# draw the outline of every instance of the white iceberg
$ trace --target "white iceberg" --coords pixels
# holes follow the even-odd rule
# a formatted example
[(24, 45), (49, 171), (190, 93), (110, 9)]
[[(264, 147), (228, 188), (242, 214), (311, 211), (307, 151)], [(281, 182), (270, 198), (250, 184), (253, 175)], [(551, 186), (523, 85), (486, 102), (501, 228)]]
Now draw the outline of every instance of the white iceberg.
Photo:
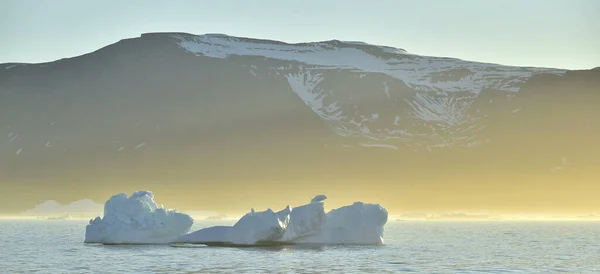
[(175, 240), (176, 243), (194, 243), (220, 245), (254, 245), (269, 242), (275, 242), (282, 238), (290, 219), (291, 207), (287, 207), (279, 212), (274, 212), (270, 209), (261, 212), (257, 212), (253, 209), (232, 226), (215, 226), (202, 229), (182, 236)]
[(174, 241), (175, 243), (212, 244), (222, 244), (230, 242), (228, 237), (233, 227), (231, 226), (214, 226), (206, 228), (187, 234), (181, 236)]
[(86, 228), (85, 239), (84, 243), (123, 244), (161, 244), (168, 243), (180, 236), (189, 232), (194, 220), (189, 215), (166, 209), (162, 205), (158, 207), (154, 200), (153, 192), (147, 191), (139, 191), (134, 193), (129, 197), (124, 193), (117, 194), (110, 198), (105, 204), (103, 218), (97, 217), (89, 222)]
[(331, 244), (383, 244), (383, 238), (384, 226), (388, 219), (388, 212), (378, 204), (367, 204), (360, 202), (356, 202), (352, 205), (332, 210), (327, 214), (325, 223), (319, 231), (305, 237), (301, 236), (292, 241), (298, 243)]
[(312, 200), (310, 204), (305, 205), (294, 208), (291, 210), (290, 219), (283, 236), (280, 240), (286, 242), (291, 242), (299, 238), (313, 234), (321, 230), (326, 219), (326, 215), (323, 201), (325, 200), (324, 196), (319, 195)]
[(173, 243), (183, 243), (217, 245), (246, 245), (281, 244), (383, 244), (384, 226), (388, 219), (388, 211), (378, 204), (369, 204), (357, 202), (352, 205), (332, 210), (326, 214), (324, 208), (325, 195), (317, 195), (309, 204), (293, 208), (289, 206), (278, 212), (274, 212), (270, 209), (259, 213), (253, 210), (245, 215), (233, 226), (218, 226), (206, 228), (182, 236), (176, 239)]
[(269, 209), (262, 212), (255, 212), (252, 208), (252, 211), (243, 216), (230, 230), (227, 236), (227, 241), (237, 244), (245, 244), (249, 245), (254, 244), (259, 241), (274, 241), (279, 239), (283, 234), (289, 218), (289, 214), (284, 210), (278, 214)]

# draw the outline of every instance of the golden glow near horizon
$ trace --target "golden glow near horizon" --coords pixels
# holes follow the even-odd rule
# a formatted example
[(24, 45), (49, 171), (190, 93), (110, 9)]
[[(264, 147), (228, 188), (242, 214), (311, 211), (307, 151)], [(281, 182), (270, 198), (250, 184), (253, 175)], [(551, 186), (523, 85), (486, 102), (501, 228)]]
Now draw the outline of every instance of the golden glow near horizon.
[[(405, 221), (445, 222), (521, 222), (538, 221), (542, 222), (547, 221), (582, 222), (600, 222), (600, 213), (596, 213), (587, 215), (565, 215), (561, 216), (541, 215), (530, 214), (526, 215), (490, 215), (487, 217), (478, 217), (475, 215), (465, 214), (467, 217), (456, 217), (456, 215), (463, 215), (463, 213), (426, 214), (424, 213), (406, 213), (398, 214), (390, 213), (388, 222)], [(51, 214), (49, 215), (30, 216), (18, 215), (0, 215), (0, 220), (27, 220), (50, 221), (54, 220), (65, 221), (88, 221), (96, 217), (102, 217), (102, 214), (92, 216), (80, 217), (62, 218), (56, 215)], [(189, 215), (197, 221), (214, 222), (227, 222), (236, 221), (244, 215), (230, 215), (226, 218), (221, 220), (206, 220), (206, 216), (200, 216), (191, 214)], [(426, 216), (421, 218), (415, 217), (405, 217), (408, 215), (413, 216), (416, 214), (423, 214)]]
[[(501, 219), (549, 219), (577, 219), (600, 211), (600, 199), (596, 198), (600, 190), (599, 177), (593, 172), (577, 172), (576, 176), (568, 173), (550, 173), (546, 175), (504, 175), (493, 180), (485, 176), (478, 178), (471, 173), (468, 180), (460, 180), (461, 175), (447, 176), (445, 181), (437, 181), (433, 178), (425, 180), (407, 178), (399, 182), (375, 179), (369, 183), (358, 180), (288, 181), (284, 183), (280, 181), (249, 181), (242, 183), (196, 184), (189, 182), (178, 183), (174, 181), (162, 184), (157, 182), (146, 183), (92, 184), (84, 191), (72, 192), (63, 190), (55, 193), (50, 189), (34, 192), (24, 187), (16, 187), (11, 191), (35, 194), (39, 204), (44, 201), (54, 199), (63, 204), (88, 197), (98, 203), (102, 203), (116, 193), (123, 192), (130, 194), (134, 191), (146, 189), (154, 192), (157, 203), (182, 211), (207, 210), (238, 216), (247, 212), (252, 208), (263, 210), (267, 208), (278, 210), (283, 208), (287, 205), (296, 206), (308, 203), (315, 194), (325, 194), (329, 197), (325, 205), (329, 209), (351, 204), (356, 201), (381, 204), (393, 215), (400, 215), (410, 213), (421, 213), (427, 215), (439, 215), (455, 213), (489, 213), (489, 217), (500, 216), (508, 216)], [(15, 215), (27, 209), (34, 208), (35, 204), (24, 205), (20, 202), (18, 209), (8, 213)], [(4, 195), (8, 202), (12, 199), (11, 195)]]
[[(157, 184), (143, 188), (153, 190), (157, 203), (181, 212), (210, 211), (226, 214), (235, 219), (252, 209), (261, 210), (270, 209), (279, 210), (289, 204), (293, 207), (308, 203), (314, 195), (321, 193), (328, 195), (325, 206), (327, 210), (361, 201), (369, 203), (379, 203), (387, 209), (390, 215), (389, 220), (460, 221), (591, 221), (600, 220), (600, 201), (594, 198), (600, 189), (593, 179), (568, 181), (570, 188), (566, 188), (567, 184), (554, 180), (531, 180), (527, 183), (519, 182), (520, 188), (515, 184), (502, 184), (502, 180), (485, 184), (470, 182), (440, 184), (434, 187), (424, 183), (405, 186), (389, 184), (373, 184), (369, 187), (358, 181), (347, 181), (325, 184), (314, 182), (299, 182), (280, 185), (264, 182), (262, 187), (256, 183), (236, 186), (234, 191), (224, 186), (216, 186), (211, 189), (197, 189), (181, 192), (174, 188)], [(134, 186), (123, 188), (114, 188), (122, 191), (106, 191), (103, 198), (95, 197), (96, 202), (101, 203), (117, 192), (125, 192), (129, 194), (139, 188)], [(3, 217), (35, 218), (36, 216), (20, 216), (14, 214)], [(316, 194), (312, 189), (322, 189)]]

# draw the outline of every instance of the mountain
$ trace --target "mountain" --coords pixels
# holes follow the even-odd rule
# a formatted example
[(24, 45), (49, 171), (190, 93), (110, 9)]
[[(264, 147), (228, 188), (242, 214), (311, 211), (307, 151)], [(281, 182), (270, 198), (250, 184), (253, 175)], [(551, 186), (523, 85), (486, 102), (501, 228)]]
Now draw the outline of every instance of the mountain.
[(23, 212), (22, 215), (31, 216), (58, 217), (63, 217), (69, 215), (75, 217), (83, 217), (88, 218), (98, 216), (102, 216), (104, 208), (104, 204), (98, 204), (88, 199), (81, 200), (75, 201), (66, 205), (62, 205), (54, 200), (48, 200), (34, 207)]
[[(515, 180), (558, 178), (577, 172), (581, 179), (598, 175), (600, 128), (597, 119), (600, 115), (600, 73), (599, 69), (574, 71), (550, 68), (517, 67), (411, 54), (404, 49), (337, 40), (296, 44), (229, 36), (221, 34), (149, 33), (136, 38), (126, 39), (85, 55), (42, 64), (0, 63), (0, 182), (0, 192), (29, 193), (5, 199), (0, 206), (16, 210), (22, 199), (40, 200), (42, 194), (31, 195), (31, 191), (57, 185), (70, 191), (54, 193), (59, 200), (75, 194), (87, 198), (91, 190), (101, 199), (121, 190), (123, 180), (134, 190), (138, 187), (155, 189), (168, 181), (171, 187), (192, 185), (220, 193), (228, 193), (232, 186), (245, 190), (247, 182), (260, 182), (282, 189), (278, 182), (291, 179), (313, 185), (323, 181), (352, 182), (371, 180), (385, 185), (415, 182)], [(208, 197), (202, 201), (208, 205), (220, 198)]]

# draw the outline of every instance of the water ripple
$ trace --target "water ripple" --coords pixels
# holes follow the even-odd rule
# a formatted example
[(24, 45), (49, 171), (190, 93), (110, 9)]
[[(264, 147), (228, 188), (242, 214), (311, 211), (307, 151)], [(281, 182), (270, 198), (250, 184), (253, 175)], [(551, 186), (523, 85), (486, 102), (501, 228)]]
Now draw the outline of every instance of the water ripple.
[(456, 222), (390, 222), (386, 227), (386, 246), (295, 246), (255, 248), (222, 248), (193, 245), (106, 246), (82, 243), (86, 221), (0, 220), (0, 268), (3, 273), (230, 273), (397, 273), (405, 272), (426, 273), (600, 273), (600, 223), (588, 222), (551, 222), (537, 223), (515, 222), (464, 223)]

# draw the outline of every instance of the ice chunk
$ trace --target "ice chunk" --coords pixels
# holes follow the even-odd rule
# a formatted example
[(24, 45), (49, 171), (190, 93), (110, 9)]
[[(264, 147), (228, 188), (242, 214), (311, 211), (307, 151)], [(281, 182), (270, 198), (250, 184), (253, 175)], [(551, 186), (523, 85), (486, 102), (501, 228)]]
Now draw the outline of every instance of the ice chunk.
[(196, 244), (215, 243), (224, 243), (229, 242), (228, 236), (232, 230), (232, 226), (213, 226), (196, 231), (179, 237), (175, 242), (188, 243)]
[(321, 228), (325, 220), (325, 213), (323, 199), (316, 203), (314, 199), (326, 197), (323, 195), (319, 195), (312, 200), (310, 204), (305, 205), (291, 209), (290, 220), (288, 225), (281, 240), (285, 242), (294, 241), (292, 240), (318, 232)]
[(325, 215), (324, 206), (325, 195), (319, 195), (312, 199), (310, 204), (292, 208), (288, 206), (280, 212), (274, 212), (270, 209), (262, 212), (257, 212), (253, 209), (243, 217), (232, 227), (222, 226), (207, 228), (179, 237), (175, 242), (179, 243), (253, 245), (262, 242), (271, 242), (285, 244), (293, 243), (328, 244), (383, 244), (384, 226), (388, 219), (388, 213), (383, 207), (377, 204), (367, 204), (360, 202), (356, 202), (352, 205), (334, 209)]
[(382, 206), (375, 204), (367, 204), (360, 202), (356, 202), (352, 205), (332, 210), (327, 214), (324, 226), (320, 231), (307, 237), (295, 239), (294, 242), (301, 243), (332, 244), (383, 244), (383, 238), (384, 226), (388, 219), (388, 212)]
[(320, 195), (318, 195), (314, 197), (311, 201), (311, 203), (314, 203), (325, 202), (323, 201), (327, 199), (327, 196), (322, 194)]
[(169, 243), (181, 235), (188, 233), (193, 224), (193, 220), (189, 215), (166, 209), (162, 207), (158, 207), (154, 200), (153, 192), (148, 191), (139, 191), (134, 193), (129, 197), (124, 193), (117, 194), (110, 198), (106, 203), (104, 207), (104, 218), (97, 217), (86, 226), (85, 243), (123, 244), (152, 244)]
[[(247, 245), (254, 244), (261, 241), (275, 241), (281, 238), (287, 225), (288, 218), (279, 215), (285, 215), (284, 213), (280, 214), (273, 212), (270, 208), (262, 212), (255, 212), (253, 208), (250, 213), (245, 214), (231, 229), (228, 234), (228, 242), (235, 244)], [(281, 221), (280, 217), (284, 217), (285, 221)]]
[(274, 242), (281, 239), (290, 219), (291, 208), (289, 205), (284, 209), (275, 213), (271, 209), (261, 212), (257, 212), (253, 209), (242, 217), (234, 226), (217, 226), (201, 229), (192, 233), (184, 235), (175, 240), (176, 243), (211, 244), (253, 245), (262, 242)]

